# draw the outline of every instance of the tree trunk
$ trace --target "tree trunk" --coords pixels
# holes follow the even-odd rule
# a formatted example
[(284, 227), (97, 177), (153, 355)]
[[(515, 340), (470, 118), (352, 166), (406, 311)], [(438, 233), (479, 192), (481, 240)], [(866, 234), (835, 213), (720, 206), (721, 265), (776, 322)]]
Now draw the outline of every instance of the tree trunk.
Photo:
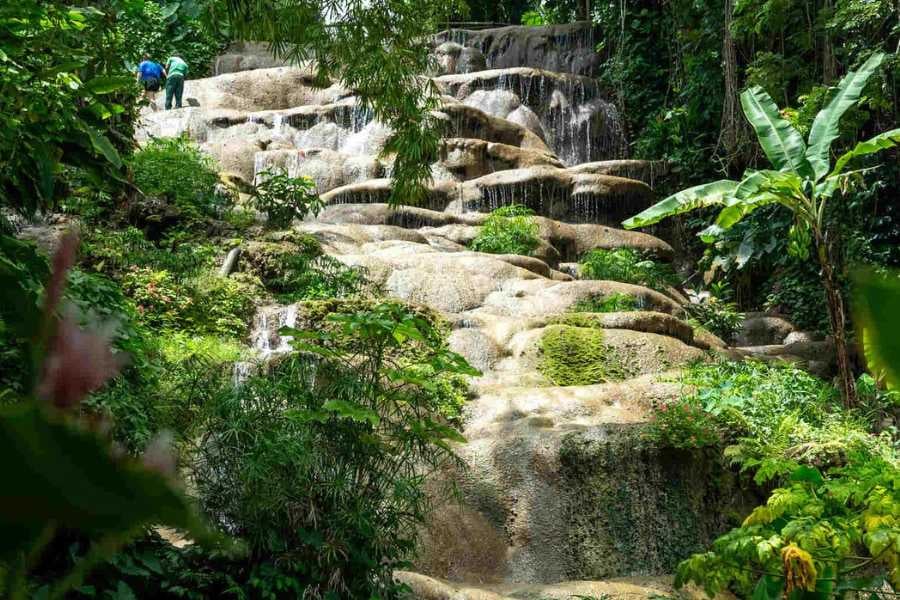
[(857, 395), (854, 375), (850, 358), (846, 334), (846, 317), (844, 303), (839, 284), (836, 279), (831, 259), (830, 242), (818, 235), (816, 241), (816, 250), (822, 272), (822, 279), (825, 290), (830, 322), (834, 343), (834, 348), (840, 386), (845, 406), (849, 408), (854, 407), (857, 403)]
[(747, 146), (744, 142), (745, 121), (740, 109), (736, 45), (731, 30), (734, 9), (733, 0), (724, 0), (724, 21), (722, 51), (723, 71), (725, 88), (722, 113), (720, 125), (720, 135), (718, 144), (725, 150), (725, 161), (727, 168), (745, 162)]

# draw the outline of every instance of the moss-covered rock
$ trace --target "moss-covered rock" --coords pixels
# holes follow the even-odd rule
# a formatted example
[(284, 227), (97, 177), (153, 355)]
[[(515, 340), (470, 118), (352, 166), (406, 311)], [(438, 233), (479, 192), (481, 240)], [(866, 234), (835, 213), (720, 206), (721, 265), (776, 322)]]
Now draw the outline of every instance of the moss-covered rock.
[(571, 578), (592, 579), (630, 575), (646, 575), (672, 572), (680, 560), (708, 546), (717, 535), (737, 524), (750, 507), (734, 476), (722, 462), (720, 451), (686, 451), (651, 447), (641, 438), (639, 425), (610, 424), (597, 429), (565, 436), (560, 447), (561, 472), (568, 495), (567, 505), (569, 569)]
[(623, 371), (614, 356), (607, 352), (603, 342), (603, 331), (597, 328), (583, 327), (576, 327), (568, 325), (551, 325), (545, 329), (540, 341), (540, 352), (538, 368), (542, 375), (555, 385), (567, 386), (572, 385), (588, 385), (601, 383), (614, 379), (620, 379), (623, 375)]
[(253, 241), (246, 244), (243, 249), (242, 268), (260, 279), (266, 287), (279, 290), (291, 267), (290, 259), (299, 256), (304, 256), (311, 259), (322, 255), (322, 248), (317, 239), (310, 234), (295, 234), (282, 236), (276, 241)]

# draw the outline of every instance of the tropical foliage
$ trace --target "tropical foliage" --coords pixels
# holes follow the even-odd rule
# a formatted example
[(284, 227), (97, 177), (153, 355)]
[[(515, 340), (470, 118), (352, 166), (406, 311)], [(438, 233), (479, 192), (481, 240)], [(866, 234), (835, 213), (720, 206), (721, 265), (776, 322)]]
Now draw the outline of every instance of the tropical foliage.
[(844, 303), (834, 271), (834, 244), (823, 217), (831, 197), (851, 186), (856, 172), (846, 169), (854, 159), (893, 147), (900, 141), (900, 129), (891, 130), (859, 143), (831, 164), (831, 145), (838, 136), (841, 117), (859, 100), (866, 83), (883, 61), (884, 54), (874, 54), (859, 70), (850, 72), (842, 79), (829, 103), (816, 115), (806, 142), (792, 125), (781, 117), (773, 100), (761, 87), (750, 88), (740, 96), (744, 112), (775, 170), (748, 171), (741, 181), (722, 180), (693, 187), (673, 195), (626, 221), (624, 225), (629, 228), (649, 226), (664, 218), (705, 207), (722, 207), (715, 222), (699, 234), (705, 241), (709, 242), (757, 209), (767, 205), (778, 204), (793, 212), (794, 221), (789, 230), (791, 254), (807, 257), (812, 246), (821, 268), (845, 400), (850, 406), (856, 402), (856, 396), (848, 349)]
[(0, 6), (0, 204), (29, 214), (50, 208), (65, 191), (67, 170), (75, 168), (101, 189), (124, 180), (122, 153), (130, 151), (136, 89), (132, 77), (116, 57), (123, 45), (114, 25), (114, 16), (91, 7), (32, 0)]
[(515, 254), (530, 256), (540, 243), (538, 223), (533, 219), (534, 212), (526, 206), (513, 204), (495, 209), (482, 225), (477, 236), (470, 244), (471, 250), (495, 254)]
[(257, 174), (258, 183), (254, 187), (250, 200), (250, 205), (257, 210), (266, 213), (268, 219), (267, 224), (273, 228), (285, 228), (295, 219), (301, 220), (309, 214), (316, 216), (324, 205), (315, 191), (315, 185), (311, 178), (305, 177), (290, 177), (285, 170), (267, 169)]

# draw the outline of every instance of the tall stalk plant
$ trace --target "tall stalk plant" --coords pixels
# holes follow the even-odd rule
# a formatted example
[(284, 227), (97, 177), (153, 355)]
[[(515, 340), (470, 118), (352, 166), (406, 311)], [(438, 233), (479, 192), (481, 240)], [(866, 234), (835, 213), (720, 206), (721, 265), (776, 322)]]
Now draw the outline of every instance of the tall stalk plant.
[(884, 60), (884, 53), (875, 53), (858, 70), (849, 72), (840, 82), (827, 106), (816, 115), (806, 143), (795, 128), (781, 117), (777, 105), (761, 87), (752, 87), (741, 94), (741, 101), (744, 114), (755, 131), (764, 152), (774, 168), (770, 170), (747, 170), (740, 181), (721, 180), (696, 186), (672, 195), (623, 223), (629, 229), (651, 225), (665, 218), (704, 207), (722, 206), (714, 224), (699, 233), (707, 244), (758, 208), (772, 204), (781, 204), (793, 213), (794, 221), (789, 231), (791, 253), (806, 259), (812, 246), (821, 269), (821, 277), (826, 296), (841, 386), (845, 404), (851, 406), (856, 404), (855, 382), (849, 358), (845, 308), (835, 270), (837, 243), (825, 220), (826, 205), (836, 193), (846, 191), (861, 170), (845, 170), (853, 159), (893, 147), (900, 141), (900, 129), (889, 130), (858, 144), (831, 164), (831, 144), (839, 135), (839, 124), (844, 113), (858, 101), (867, 82)]

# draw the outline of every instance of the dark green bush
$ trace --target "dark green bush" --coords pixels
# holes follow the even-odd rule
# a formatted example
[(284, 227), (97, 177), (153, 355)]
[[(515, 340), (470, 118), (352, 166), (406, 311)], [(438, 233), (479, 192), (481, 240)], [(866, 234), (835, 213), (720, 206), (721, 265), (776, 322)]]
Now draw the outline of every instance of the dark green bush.
[(678, 283), (678, 278), (670, 264), (655, 261), (634, 248), (621, 248), (613, 250), (597, 249), (589, 251), (580, 258), (580, 276), (585, 279), (607, 280), (640, 285), (659, 290)]
[[(281, 362), (269, 377), (253, 377), (218, 401), (208, 415), (205, 440), (195, 456), (193, 471), (202, 506), (215, 521), (247, 542), (254, 564), (278, 571), (307, 595), (353, 598), (395, 598), (400, 592), (391, 574), (405, 565), (428, 507), (421, 473), (454, 459), (446, 440), (460, 438), (441, 416), (442, 406), (431, 379), (422, 377), (421, 368), (429, 368), (432, 375), (472, 372), (463, 359), (447, 350), (442, 333), (414, 311), (398, 303), (386, 303), (343, 314), (331, 314), (318, 329), (293, 332), (296, 347), (305, 351)], [(296, 588), (283, 592), (295, 598), (301, 591)]]
[(534, 212), (525, 206), (513, 204), (494, 210), (483, 224), (476, 238), (471, 242), (470, 247), (474, 251), (497, 254), (515, 254), (530, 256), (540, 243), (539, 232), (539, 227), (533, 218)]
[(132, 164), (135, 185), (149, 196), (163, 198), (173, 203), (188, 218), (198, 218), (204, 216), (221, 216), (231, 204), (231, 197), (217, 193), (216, 186), (219, 180), (214, 160), (200, 151), (198, 147), (186, 137), (154, 139), (133, 155)]
[(324, 205), (315, 190), (315, 184), (311, 178), (303, 176), (299, 177), (290, 177), (285, 170), (270, 169), (257, 173), (258, 182), (254, 188), (250, 201), (250, 205), (257, 210), (266, 213), (268, 218), (267, 225), (272, 228), (287, 228), (294, 219), (301, 220), (308, 214), (317, 215)]

